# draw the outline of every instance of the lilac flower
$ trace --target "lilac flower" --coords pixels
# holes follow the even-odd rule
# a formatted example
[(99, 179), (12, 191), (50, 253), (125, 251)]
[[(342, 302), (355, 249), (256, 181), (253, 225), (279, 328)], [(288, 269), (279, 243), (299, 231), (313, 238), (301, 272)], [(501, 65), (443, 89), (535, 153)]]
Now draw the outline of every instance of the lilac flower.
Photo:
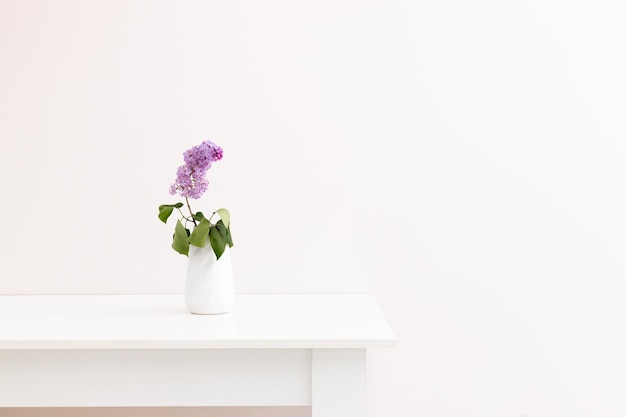
[(184, 152), (183, 156), (184, 156), (185, 163), (194, 169), (194, 171), (201, 172), (199, 171), (206, 172), (210, 167), (212, 162), (222, 159), (223, 152), (221, 148), (210, 141), (205, 141), (197, 146), (195, 146)]
[(222, 148), (208, 140), (184, 152), (183, 156), (186, 163), (178, 168), (175, 183), (170, 186), (169, 192), (173, 195), (177, 192), (183, 197), (188, 198), (199, 199), (208, 188), (209, 183), (205, 176), (212, 163), (222, 159), (223, 153)]

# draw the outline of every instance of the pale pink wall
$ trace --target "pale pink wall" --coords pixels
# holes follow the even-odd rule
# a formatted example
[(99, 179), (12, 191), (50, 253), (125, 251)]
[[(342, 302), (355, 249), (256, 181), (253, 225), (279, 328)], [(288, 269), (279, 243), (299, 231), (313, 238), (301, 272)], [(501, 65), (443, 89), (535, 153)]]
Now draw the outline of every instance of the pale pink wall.
[[(333, 105), (334, 73), (337, 35), (350, 42), (355, 34), (345, 33), (341, 21), (350, 2), (325, 2), (303, 6), (301, 2), (120, 0), (102, 1), (63, 0), (59, 1), (1, 0), (0, 5), (0, 114), (2, 205), (20, 202), (12, 211), (20, 219), (47, 218), (39, 227), (44, 236), (54, 236), (54, 244), (38, 252), (38, 262), (31, 262), (22, 248), (30, 244), (20, 221), (8, 222), (6, 233), (15, 236), (11, 242), (0, 241), (1, 271), (0, 293), (167, 293), (183, 291), (185, 260), (170, 249), (171, 227), (160, 224), (155, 214), (158, 205), (175, 199), (167, 193), (185, 149), (209, 137), (224, 148), (224, 159), (209, 172), (210, 190), (199, 202), (192, 202), (194, 210), (209, 212), (223, 206), (231, 209), (236, 248), (233, 254), (239, 292), (362, 292), (370, 290), (370, 261), (363, 225), (371, 222), (375, 212), (362, 209), (371, 203), (370, 185), (376, 182), (377, 173), (370, 169), (377, 151), (369, 140), (345, 134)], [(281, 225), (277, 237), (266, 231), (268, 220)], [(341, 229), (342, 239), (326, 239), (329, 229)], [(277, 238), (289, 244), (280, 244), (280, 254), (259, 249), (275, 247)], [(360, 69), (358, 48), (352, 49), (356, 57), (346, 63)]]

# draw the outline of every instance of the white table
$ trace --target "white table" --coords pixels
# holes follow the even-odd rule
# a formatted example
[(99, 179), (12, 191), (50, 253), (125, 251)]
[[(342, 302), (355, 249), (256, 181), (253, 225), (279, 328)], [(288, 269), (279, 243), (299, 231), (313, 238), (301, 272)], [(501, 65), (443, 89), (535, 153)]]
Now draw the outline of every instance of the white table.
[(68, 296), (0, 296), (0, 407), (67, 407), (206, 406), (311, 406), (313, 417), (365, 417), (366, 348), (394, 346), (395, 339), (371, 295), (238, 295), (234, 309), (226, 315), (209, 316), (193, 315), (186, 310), (182, 295), (72, 295)]

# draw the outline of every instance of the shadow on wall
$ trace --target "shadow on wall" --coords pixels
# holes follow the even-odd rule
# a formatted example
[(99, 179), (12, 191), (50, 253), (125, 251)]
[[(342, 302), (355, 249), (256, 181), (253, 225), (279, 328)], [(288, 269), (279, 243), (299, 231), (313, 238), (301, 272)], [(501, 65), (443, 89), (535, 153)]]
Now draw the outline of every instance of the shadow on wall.
[(311, 417), (311, 407), (144, 407), (122, 408), (113, 407), (97, 408), (88, 408), (77, 407), (73, 408), (0, 408), (0, 417), (107, 417), (122, 415), (131, 415), (135, 417)]

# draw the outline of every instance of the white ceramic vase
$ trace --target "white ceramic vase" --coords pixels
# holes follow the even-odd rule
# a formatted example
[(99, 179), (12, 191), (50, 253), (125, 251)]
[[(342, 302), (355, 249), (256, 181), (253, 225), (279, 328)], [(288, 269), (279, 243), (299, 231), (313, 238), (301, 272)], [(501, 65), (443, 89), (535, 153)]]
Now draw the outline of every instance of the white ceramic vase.
[(221, 314), (229, 312), (234, 302), (234, 285), (230, 249), (228, 245), (218, 261), (208, 240), (205, 247), (201, 248), (193, 245), (189, 247), (185, 294), (186, 305), (191, 313), (198, 314)]

